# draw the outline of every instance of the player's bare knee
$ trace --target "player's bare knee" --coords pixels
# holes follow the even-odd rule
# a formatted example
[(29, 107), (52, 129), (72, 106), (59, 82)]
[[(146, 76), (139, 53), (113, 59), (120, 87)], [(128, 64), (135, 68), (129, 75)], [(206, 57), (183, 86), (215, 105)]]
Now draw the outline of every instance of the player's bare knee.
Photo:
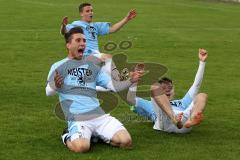
[(80, 144), (82, 145), (75, 146), (73, 149), (74, 152), (81, 153), (87, 152), (87, 151), (91, 148), (87, 145)]
[(119, 137), (120, 139), (119, 138), (120, 142), (120, 146), (123, 147), (131, 147), (132, 143), (132, 140), (130, 134), (127, 132), (126, 132), (121, 136)]
[(113, 136), (112, 141), (114, 143), (121, 147), (131, 147), (132, 143), (132, 140), (130, 135), (127, 131), (123, 130), (119, 131)]
[(78, 153), (83, 153), (89, 151), (90, 147), (90, 145), (86, 143), (76, 143), (78, 144), (74, 143), (76, 144), (71, 145), (71, 147), (68, 146), (71, 151)]
[(102, 57), (103, 61), (106, 61), (108, 59), (112, 59), (112, 55), (110, 54), (108, 54), (102, 53), (101, 59)]
[(110, 54), (106, 54), (106, 58), (108, 59), (112, 59), (113, 56)]
[(131, 147), (132, 145), (132, 141), (131, 137), (126, 137), (122, 139), (121, 138), (120, 146), (123, 147)]

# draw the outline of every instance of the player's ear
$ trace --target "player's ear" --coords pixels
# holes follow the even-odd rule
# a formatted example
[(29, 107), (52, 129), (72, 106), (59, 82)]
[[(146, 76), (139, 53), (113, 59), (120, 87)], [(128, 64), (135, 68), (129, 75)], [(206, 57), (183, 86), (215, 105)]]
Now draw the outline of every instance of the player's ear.
[(82, 11), (78, 13), (80, 14), (79, 15), (82, 17), (83, 17), (83, 15)]
[(68, 43), (70, 42), (66, 43), (66, 48), (69, 49), (70, 47), (70, 43)]

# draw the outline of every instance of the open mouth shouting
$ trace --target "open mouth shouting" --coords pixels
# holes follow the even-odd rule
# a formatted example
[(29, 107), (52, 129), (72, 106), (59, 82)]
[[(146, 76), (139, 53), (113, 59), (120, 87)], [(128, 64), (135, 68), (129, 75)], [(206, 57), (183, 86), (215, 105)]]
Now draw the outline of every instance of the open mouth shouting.
[(83, 56), (84, 50), (84, 48), (79, 48), (77, 51), (79, 56)]

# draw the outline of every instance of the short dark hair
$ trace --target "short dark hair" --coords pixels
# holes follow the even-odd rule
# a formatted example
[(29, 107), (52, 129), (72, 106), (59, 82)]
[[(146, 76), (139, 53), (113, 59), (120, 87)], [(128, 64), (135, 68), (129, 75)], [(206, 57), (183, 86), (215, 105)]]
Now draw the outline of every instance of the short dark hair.
[(172, 80), (166, 77), (163, 77), (157, 82), (161, 84), (164, 83), (171, 83), (172, 85)]
[(82, 28), (80, 27), (75, 27), (69, 30), (69, 31), (64, 34), (65, 42), (68, 43), (72, 40), (72, 35), (74, 34), (81, 33), (79, 34), (84, 34)]
[(79, 5), (79, 12), (82, 12), (84, 7), (89, 6), (93, 6), (89, 3), (83, 3)]

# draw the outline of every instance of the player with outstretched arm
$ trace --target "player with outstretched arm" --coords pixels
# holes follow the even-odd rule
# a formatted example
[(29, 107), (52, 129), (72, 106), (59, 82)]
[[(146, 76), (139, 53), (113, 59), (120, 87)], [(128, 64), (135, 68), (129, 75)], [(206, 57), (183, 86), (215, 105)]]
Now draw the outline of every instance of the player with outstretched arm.
[(201, 85), (204, 73), (206, 62), (208, 55), (207, 51), (204, 49), (199, 49), (199, 65), (198, 70), (196, 74), (194, 82), (186, 94), (182, 99), (177, 100), (173, 100), (174, 96), (174, 87), (173, 83), (171, 79), (165, 77), (160, 79), (157, 83), (154, 83), (151, 87), (151, 101), (136, 96), (137, 88), (137, 83), (133, 84), (129, 89), (127, 97), (129, 103), (130, 103), (134, 106), (132, 110), (140, 115), (147, 117), (152, 120), (154, 124), (153, 128), (157, 130), (161, 130), (166, 132), (181, 133), (186, 133), (190, 131), (193, 126), (200, 124), (203, 118), (203, 112), (205, 107), (207, 103), (207, 94), (203, 93), (198, 93)]
[[(112, 60), (112, 55), (110, 54), (104, 54), (99, 52), (98, 36), (106, 35), (112, 33), (114, 33), (118, 31), (126, 24), (131, 20), (135, 18), (137, 14), (135, 9), (130, 10), (126, 16), (118, 22), (112, 25), (108, 22), (93, 22), (93, 6), (89, 3), (81, 3), (79, 7), (79, 11), (81, 18), (81, 20), (73, 21), (72, 23), (68, 24), (68, 17), (65, 16), (62, 21), (60, 32), (63, 35), (71, 29), (71, 28), (76, 27), (81, 27), (83, 30), (86, 37), (86, 48), (84, 52), (84, 57), (94, 54), (95, 56), (104, 61), (106, 65), (103, 66), (103, 69), (112, 76), (112, 78), (116, 80), (120, 80), (119, 75), (120, 74)], [(97, 87), (97, 90), (104, 91), (106, 91), (101, 87)]]
[(104, 142), (109, 143), (114, 146), (127, 147), (131, 147), (132, 143), (131, 136), (120, 121), (106, 113), (101, 109), (99, 101), (97, 98), (96, 89), (96, 84), (110, 89), (116, 92), (126, 89), (132, 84), (137, 82), (141, 76), (141, 73), (135, 71), (131, 75), (130, 79), (125, 81), (114, 81), (104, 72), (96, 61), (86, 60), (82, 59), (86, 43), (85, 37), (83, 31), (80, 27), (72, 28), (72, 29), (65, 34), (66, 46), (69, 55), (64, 59), (53, 64), (49, 72), (47, 81), (46, 92), (47, 96), (55, 95), (56, 92), (59, 96), (59, 100), (67, 122), (68, 124), (68, 133), (63, 137), (63, 141), (70, 150), (76, 152), (87, 152), (90, 148), (90, 140), (92, 136), (100, 137)]

